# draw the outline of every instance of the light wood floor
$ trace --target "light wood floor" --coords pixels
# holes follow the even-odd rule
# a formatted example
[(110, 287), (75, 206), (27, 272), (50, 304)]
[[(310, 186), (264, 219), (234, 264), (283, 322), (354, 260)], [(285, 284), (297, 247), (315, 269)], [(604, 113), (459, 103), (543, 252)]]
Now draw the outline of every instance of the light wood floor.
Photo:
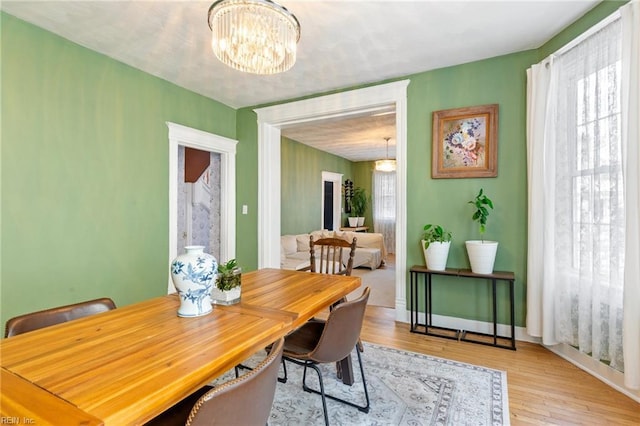
[(394, 322), (394, 310), (376, 306), (368, 306), (361, 337), (363, 341), (479, 365), (506, 371), (507, 375), (510, 415), (512, 425), (528, 424), (585, 425), (640, 425), (640, 404), (622, 394), (539, 345), (525, 342), (518, 342), (516, 351), (410, 333), (408, 324)]

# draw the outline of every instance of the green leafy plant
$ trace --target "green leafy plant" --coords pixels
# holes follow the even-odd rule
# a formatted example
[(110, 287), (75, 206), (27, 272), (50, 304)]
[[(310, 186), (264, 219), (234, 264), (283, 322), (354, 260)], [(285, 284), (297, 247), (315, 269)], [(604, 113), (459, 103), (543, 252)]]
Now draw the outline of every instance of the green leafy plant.
[(227, 291), (241, 285), (241, 270), (237, 263), (236, 259), (232, 259), (227, 262), (220, 264), (218, 267), (218, 274), (216, 278), (216, 286), (219, 290), (223, 291)]
[(423, 231), (424, 248), (427, 249), (432, 242), (438, 242), (442, 243), (451, 241), (452, 236), (451, 232), (439, 225), (428, 224), (424, 226)]
[(352, 214), (359, 217), (365, 216), (364, 215), (369, 203), (369, 198), (366, 192), (366, 190), (360, 187), (356, 187), (353, 192), (353, 196), (351, 200), (352, 204)]
[(475, 209), (472, 220), (479, 223), (479, 231), (482, 237), (485, 232), (486, 230), (487, 219), (489, 215), (489, 211), (487, 207), (492, 209), (494, 208), (492, 200), (487, 197), (483, 192), (482, 187), (479, 192), (474, 199), (467, 203), (474, 205)]

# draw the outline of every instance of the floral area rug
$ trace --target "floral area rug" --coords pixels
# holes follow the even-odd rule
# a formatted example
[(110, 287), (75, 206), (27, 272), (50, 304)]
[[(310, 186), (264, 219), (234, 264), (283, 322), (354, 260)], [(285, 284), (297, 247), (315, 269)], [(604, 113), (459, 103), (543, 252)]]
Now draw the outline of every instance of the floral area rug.
[[(365, 343), (365, 349), (362, 353), (371, 406), (369, 413), (364, 413), (352, 407), (327, 399), (330, 425), (509, 425), (509, 417), (506, 372), (430, 356)], [(302, 391), (302, 367), (287, 362), (288, 383), (277, 383), (275, 398), (268, 425), (324, 425), (321, 396)], [(327, 393), (364, 405), (365, 400), (356, 352), (351, 355), (356, 382), (351, 386), (344, 385), (336, 376), (335, 364), (321, 366)], [(308, 369), (307, 384), (317, 389), (317, 375), (314, 370)], [(259, 362), (265, 355), (261, 354), (247, 361), (248, 365)], [(227, 380), (233, 377), (228, 375), (217, 380)]]

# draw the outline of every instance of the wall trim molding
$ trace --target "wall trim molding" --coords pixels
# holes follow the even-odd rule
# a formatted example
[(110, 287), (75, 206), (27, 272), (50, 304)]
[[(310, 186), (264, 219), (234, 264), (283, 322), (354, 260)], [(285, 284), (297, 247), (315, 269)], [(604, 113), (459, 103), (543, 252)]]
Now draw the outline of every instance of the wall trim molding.
[[(167, 265), (177, 256), (177, 215), (178, 186), (177, 182), (178, 158), (178, 145), (221, 154), (221, 176), (220, 247), (220, 256), (219, 263), (223, 259), (230, 259), (235, 258), (236, 246), (236, 146), (239, 141), (167, 121), (168, 128), (169, 150), (169, 259)], [(167, 266), (168, 282), (168, 293), (173, 293), (175, 290)]]
[[(493, 324), (489, 322), (475, 320), (471, 320), (462, 318), (432, 314), (433, 323), (439, 326), (455, 329), (471, 331), (480, 333), (493, 334)], [(541, 343), (540, 339), (527, 334), (526, 328), (515, 326), (515, 334), (516, 340), (537, 343)], [(510, 325), (497, 323), (497, 331), (499, 335), (506, 336), (510, 335)], [(403, 319), (398, 321), (406, 323), (410, 323), (410, 310), (404, 310), (405, 315)], [(424, 312), (418, 312), (418, 322), (425, 324), (426, 318)]]
[(543, 345), (547, 349), (600, 380), (611, 387), (640, 403), (640, 390), (634, 390), (627, 388), (624, 384), (624, 374), (593, 358), (566, 344), (559, 344), (551, 346)]
[(396, 113), (396, 159), (397, 163), (396, 200), (396, 316), (401, 315), (406, 309), (406, 208), (407, 190), (406, 186), (407, 162), (407, 90), (410, 80), (403, 80), (395, 82), (348, 91), (256, 109), (258, 130), (258, 268), (280, 268), (281, 206), (281, 129), (295, 124), (308, 123), (329, 118), (343, 118), (375, 111), (388, 111), (391, 105)]

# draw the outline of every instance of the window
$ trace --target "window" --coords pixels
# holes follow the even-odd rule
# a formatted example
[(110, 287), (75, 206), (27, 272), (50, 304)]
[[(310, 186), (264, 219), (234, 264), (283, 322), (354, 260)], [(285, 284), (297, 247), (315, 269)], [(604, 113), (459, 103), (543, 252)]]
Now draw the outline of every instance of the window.
[[(576, 139), (570, 142), (575, 145), (575, 152), (573, 168), (572, 202), (573, 206), (573, 253), (572, 266), (577, 270), (580, 266), (580, 248), (593, 239), (595, 267), (598, 275), (611, 276), (611, 263), (603, 260), (617, 258), (618, 247), (612, 247), (610, 235), (617, 234), (620, 238), (623, 231), (620, 222), (613, 220), (624, 216), (624, 201), (623, 197), (620, 134), (620, 92), (617, 83), (620, 79), (621, 64), (619, 60), (614, 63), (602, 68), (577, 81), (575, 98), (576, 102)], [(614, 284), (621, 286), (621, 281)]]
[(372, 201), (373, 209), (374, 231), (383, 235), (387, 252), (391, 253), (395, 253), (396, 196), (396, 172), (387, 172), (373, 171), (373, 197)]
[[(640, 388), (640, 350), (637, 337), (640, 330), (640, 312), (637, 308), (640, 297), (640, 276), (639, 205), (640, 149), (637, 136), (640, 130), (638, 104), (639, 77), (638, 60), (640, 2), (633, 1), (626, 4), (558, 52), (527, 70), (527, 151), (528, 197), (527, 304), (527, 332), (566, 356), (573, 362), (621, 390), (628, 389), (634, 391)], [(604, 362), (587, 362), (583, 354)], [(604, 364), (624, 374), (608, 369)]]
[(556, 340), (573, 346), (597, 359), (605, 361), (615, 368), (623, 371), (622, 332), (622, 291), (624, 280), (625, 220), (621, 138), (621, 50), (620, 21), (615, 21), (554, 59), (552, 66), (551, 113), (547, 116), (552, 128), (547, 139), (555, 154), (548, 162), (546, 177), (553, 186), (550, 190), (553, 194), (553, 274), (549, 275), (555, 289), (554, 302), (556, 313)]

